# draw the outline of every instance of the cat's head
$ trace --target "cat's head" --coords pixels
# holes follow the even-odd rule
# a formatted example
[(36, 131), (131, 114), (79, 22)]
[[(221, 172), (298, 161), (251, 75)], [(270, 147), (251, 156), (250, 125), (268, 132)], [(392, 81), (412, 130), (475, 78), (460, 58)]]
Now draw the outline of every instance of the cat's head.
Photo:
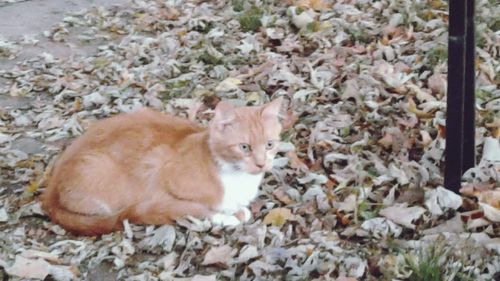
[(217, 162), (221, 165), (234, 171), (240, 171), (254, 174), (258, 174), (271, 169), (273, 159), (277, 153), (280, 140), (280, 135), (282, 127), (278, 118), (282, 102), (281, 97), (263, 106), (241, 107), (237, 107), (225, 102), (219, 102), (215, 110), (215, 115), (209, 126), (209, 141), (211, 150)]

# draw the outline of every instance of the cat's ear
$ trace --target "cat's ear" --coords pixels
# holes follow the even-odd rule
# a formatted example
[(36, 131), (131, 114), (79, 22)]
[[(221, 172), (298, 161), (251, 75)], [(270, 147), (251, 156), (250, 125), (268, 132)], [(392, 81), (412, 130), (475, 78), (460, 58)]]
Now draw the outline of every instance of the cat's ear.
[(215, 125), (217, 129), (222, 130), (233, 123), (236, 117), (234, 112), (235, 108), (232, 104), (226, 102), (220, 101), (217, 105), (215, 109), (215, 115), (213, 121), (212, 121), (214, 125)]
[(264, 107), (262, 111), (262, 116), (266, 118), (266, 117), (277, 118), (280, 116), (281, 109), (283, 101), (283, 97), (281, 96), (276, 99), (272, 101), (266, 105), (264, 105)]

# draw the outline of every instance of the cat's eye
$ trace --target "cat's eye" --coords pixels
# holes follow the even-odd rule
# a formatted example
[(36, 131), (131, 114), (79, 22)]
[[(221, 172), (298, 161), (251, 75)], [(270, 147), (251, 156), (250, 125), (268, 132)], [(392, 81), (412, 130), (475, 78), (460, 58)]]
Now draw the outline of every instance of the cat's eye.
[(275, 142), (271, 140), (266, 143), (266, 148), (267, 150), (271, 150), (274, 146)]
[(249, 144), (241, 143), (243, 144), (239, 144), (239, 148), (244, 152), (247, 153), (251, 151), (251, 148)]

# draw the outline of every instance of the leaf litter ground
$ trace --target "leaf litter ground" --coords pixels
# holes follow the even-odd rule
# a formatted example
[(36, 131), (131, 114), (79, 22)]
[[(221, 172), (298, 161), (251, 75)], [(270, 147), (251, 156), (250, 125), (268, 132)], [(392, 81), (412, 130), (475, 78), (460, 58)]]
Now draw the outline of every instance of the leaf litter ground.
[[(0, 230), (0, 278), (70, 280), (483, 280), (499, 278), (500, 136), (500, 61), (499, 6), (488, 0), (477, 0), (477, 143), (478, 165), (465, 173), (461, 197), (442, 188), (447, 48), (447, 1), (313, 1), (135, 1), (123, 7), (96, 8), (71, 14), (43, 36), (55, 44), (78, 46), (97, 46), (94, 54), (62, 58), (46, 52), (0, 72)], [(145, 105), (206, 124), (220, 98), (241, 105), (262, 104), (277, 96), (286, 96), (289, 110), (283, 114), (286, 129), (273, 171), (266, 176), (260, 193), (251, 207), (255, 220), (230, 230), (212, 226), (207, 220), (183, 219), (174, 226), (136, 226), (124, 221), (124, 231), (98, 237), (74, 237), (51, 223), (40, 209), (39, 196), (56, 155), (93, 121)], [(23, 48), (40, 43), (35, 37), (16, 41), (0, 40), (0, 59), (12, 62)]]

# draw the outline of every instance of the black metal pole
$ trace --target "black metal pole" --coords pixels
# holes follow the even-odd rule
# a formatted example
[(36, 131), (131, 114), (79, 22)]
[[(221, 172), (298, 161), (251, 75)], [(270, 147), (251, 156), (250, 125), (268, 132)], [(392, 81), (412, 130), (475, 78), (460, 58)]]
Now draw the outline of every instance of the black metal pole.
[(464, 78), (465, 70), (465, 41), (466, 19), (466, 2), (463, 0), (449, 0), (449, 28), (448, 51), (448, 81), (447, 104), (446, 133), (445, 164), (445, 187), (456, 192), (460, 189), (463, 161), (463, 120), (465, 84)]
[(463, 126), (464, 126), (463, 133), (464, 135), (462, 173), (468, 169), (475, 166), (475, 24), (474, 20), (475, 8), (475, 0), (467, 0), (467, 8), (466, 39), (465, 62), (465, 94), (464, 105)]

